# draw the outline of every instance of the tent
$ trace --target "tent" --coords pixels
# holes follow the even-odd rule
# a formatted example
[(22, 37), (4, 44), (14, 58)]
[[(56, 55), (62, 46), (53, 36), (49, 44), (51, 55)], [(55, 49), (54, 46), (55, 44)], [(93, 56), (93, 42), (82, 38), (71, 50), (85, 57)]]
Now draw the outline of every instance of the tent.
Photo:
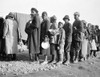
[(25, 32), (25, 28), (26, 24), (31, 18), (32, 17), (28, 14), (18, 13), (13, 13), (15, 17), (16, 21), (17, 20), (21, 33), (21, 35), (23, 40), (27, 40), (27, 34)]

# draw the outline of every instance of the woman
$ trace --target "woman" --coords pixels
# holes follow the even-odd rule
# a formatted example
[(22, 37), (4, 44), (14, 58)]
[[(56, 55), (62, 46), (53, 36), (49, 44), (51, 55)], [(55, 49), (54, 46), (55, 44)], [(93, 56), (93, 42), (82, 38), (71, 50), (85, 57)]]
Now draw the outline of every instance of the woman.
[(97, 49), (96, 44), (96, 35), (95, 26), (93, 24), (91, 27), (92, 31), (92, 35), (90, 36), (92, 36), (91, 43), (92, 48), (90, 54), (91, 56), (96, 57), (96, 53)]
[(6, 50), (5, 51), (8, 56), (8, 59), (11, 60), (15, 60), (16, 58), (16, 54), (18, 50), (17, 46), (18, 44), (18, 35), (19, 35), (18, 31), (19, 33), (18, 29), (18, 25), (15, 19), (14, 20), (14, 15), (12, 13), (8, 13), (10, 14), (6, 16), (6, 18), (4, 28), (4, 36), (3, 36), (5, 39), (5, 48)]
[(82, 56), (85, 61), (87, 59), (87, 55), (88, 43), (88, 38), (87, 40), (88, 36), (86, 24), (86, 21), (84, 20), (82, 20), (84, 28), (83, 26), (84, 30), (83, 28), (83, 34), (82, 47)]

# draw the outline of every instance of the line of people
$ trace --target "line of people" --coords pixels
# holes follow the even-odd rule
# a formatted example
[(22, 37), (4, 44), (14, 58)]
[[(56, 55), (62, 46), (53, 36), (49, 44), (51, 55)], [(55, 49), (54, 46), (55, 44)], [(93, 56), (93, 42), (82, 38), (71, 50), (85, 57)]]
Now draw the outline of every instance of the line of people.
[[(55, 15), (49, 18), (47, 12), (44, 11), (42, 14), (42, 23), (39, 16), (38, 11), (36, 8), (31, 8), (31, 20), (30, 20), (26, 23), (25, 32), (28, 34), (27, 43), (29, 51), (29, 56), (30, 60), (33, 60), (39, 62), (39, 55), (41, 55), (42, 54), (45, 58), (44, 62), (42, 64), (52, 63), (53, 64), (57, 63), (58, 64), (68, 64), (71, 62), (77, 63), (79, 61), (85, 60), (89, 58), (92, 54), (96, 57), (96, 52), (99, 51), (100, 43), (100, 31), (98, 25), (95, 26), (90, 23), (88, 23), (84, 20), (79, 20), (80, 14), (77, 12), (74, 13), (74, 18), (75, 20), (73, 24), (70, 23), (70, 19), (69, 15), (65, 15), (63, 19), (64, 23), (64, 24), (61, 22), (57, 23), (57, 18)], [(0, 20), (1, 24), (0, 22), (0, 55), (2, 55), (2, 54), (7, 56), (7, 59), (16, 60), (16, 55), (18, 52), (18, 47), (17, 49), (18, 42), (19, 44), (21, 40), (21, 36), (20, 29), (16, 20), (13, 14), (14, 13), (10, 13), (6, 16), (5, 20), (2, 19)], [(52, 55), (52, 59), (49, 61), (48, 62), (48, 58), (51, 54)], [(1, 20), (2, 20), (4, 21), (1, 22)]]
[[(63, 64), (70, 64), (68, 63), (73, 62), (77, 63), (78, 61), (85, 60), (92, 54), (95, 56), (96, 56), (97, 47), (99, 50), (99, 31), (100, 31), (98, 26), (97, 25), (95, 26), (89, 23), (87, 24), (85, 20), (80, 21), (82, 20), (79, 19), (80, 15), (78, 12), (76, 12), (74, 13), (74, 17), (75, 21), (74, 21), (73, 25), (71, 25), (69, 16), (67, 15), (65, 15), (65, 17), (63, 19), (65, 23), (59, 22), (57, 25), (57, 19), (55, 15), (49, 18), (47, 12), (44, 11), (42, 14), (42, 18), (43, 20), (41, 24), (40, 21), (38, 13), (38, 10), (36, 8), (32, 8), (31, 11), (31, 18), (32, 18), (26, 25), (25, 31), (28, 35), (28, 39), (29, 55), (31, 60), (33, 59), (38, 62), (39, 60), (39, 55), (42, 54), (45, 58), (44, 62), (42, 64), (52, 63)], [(49, 62), (48, 60), (48, 56), (51, 55), (52, 55), (52, 58)], [(43, 45), (45, 46), (42, 46)]]

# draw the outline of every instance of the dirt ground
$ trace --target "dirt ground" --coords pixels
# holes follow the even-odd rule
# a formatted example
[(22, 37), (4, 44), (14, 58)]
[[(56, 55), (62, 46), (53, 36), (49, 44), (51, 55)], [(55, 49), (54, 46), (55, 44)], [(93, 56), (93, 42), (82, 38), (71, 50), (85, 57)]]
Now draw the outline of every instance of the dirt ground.
[(95, 58), (91, 58), (83, 62), (76, 63), (76, 64), (74, 63), (67, 66), (65, 65), (54, 65), (50, 64), (44, 65), (38, 64), (35, 62), (33, 62), (29, 61), (28, 53), (21, 53), (17, 55), (17, 61), (9, 61), (11, 62), (4, 61), (0, 61), (0, 77), (100, 77), (100, 52), (98, 52), (98, 56)]

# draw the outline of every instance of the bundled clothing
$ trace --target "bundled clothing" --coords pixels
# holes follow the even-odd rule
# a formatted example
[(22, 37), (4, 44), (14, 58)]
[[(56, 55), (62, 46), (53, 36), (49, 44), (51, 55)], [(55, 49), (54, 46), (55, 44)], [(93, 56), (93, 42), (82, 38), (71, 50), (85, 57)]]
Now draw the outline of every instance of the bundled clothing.
[(52, 59), (55, 60), (57, 59), (57, 49), (58, 51), (57, 46), (58, 48), (57, 39), (57, 32), (58, 34), (57, 29), (57, 24), (56, 23), (52, 23), (51, 27), (50, 25), (50, 31), (51, 29), (50, 34), (50, 54), (53, 56)]

